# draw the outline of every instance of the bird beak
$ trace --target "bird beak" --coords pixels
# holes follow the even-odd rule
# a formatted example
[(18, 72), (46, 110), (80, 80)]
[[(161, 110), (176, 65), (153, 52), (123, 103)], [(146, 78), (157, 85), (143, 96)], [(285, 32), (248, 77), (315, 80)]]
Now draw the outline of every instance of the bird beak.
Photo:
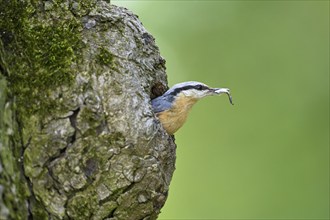
[(224, 93), (228, 95), (229, 100), (232, 105), (234, 105), (233, 102), (232, 97), (230, 93), (230, 90), (227, 88), (213, 88), (215, 89), (211, 89), (211, 92), (215, 95), (220, 95)]

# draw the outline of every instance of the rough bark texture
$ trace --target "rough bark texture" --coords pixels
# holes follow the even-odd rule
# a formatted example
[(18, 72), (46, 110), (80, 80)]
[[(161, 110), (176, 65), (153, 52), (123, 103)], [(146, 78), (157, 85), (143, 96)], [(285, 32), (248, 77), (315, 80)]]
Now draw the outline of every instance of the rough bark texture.
[[(1, 0), (0, 21), (0, 148), (0, 219), (156, 219), (166, 200), (170, 182), (174, 169), (176, 147), (172, 137), (167, 134), (154, 116), (150, 104), (150, 99), (163, 93), (167, 84), (164, 64), (153, 38), (145, 29), (137, 17), (126, 9), (115, 6), (103, 1), (15, 1)], [(7, 21), (3, 22), (5, 16)]]

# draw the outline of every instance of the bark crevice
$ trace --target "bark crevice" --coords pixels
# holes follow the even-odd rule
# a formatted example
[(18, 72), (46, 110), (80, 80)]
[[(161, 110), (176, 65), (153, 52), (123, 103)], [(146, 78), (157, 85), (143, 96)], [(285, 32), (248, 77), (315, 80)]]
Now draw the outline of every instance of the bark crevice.
[[(77, 117), (79, 113), (80, 109), (80, 107), (75, 110), (73, 110), (73, 114), (69, 116), (70, 123), (71, 125), (75, 130), (73, 134), (68, 139), (68, 144), (67, 148), (68, 147), (73, 144), (76, 140), (77, 132), (79, 132), (78, 128), (77, 127)], [(66, 150), (66, 148), (65, 148), (60, 151), (61, 152)]]

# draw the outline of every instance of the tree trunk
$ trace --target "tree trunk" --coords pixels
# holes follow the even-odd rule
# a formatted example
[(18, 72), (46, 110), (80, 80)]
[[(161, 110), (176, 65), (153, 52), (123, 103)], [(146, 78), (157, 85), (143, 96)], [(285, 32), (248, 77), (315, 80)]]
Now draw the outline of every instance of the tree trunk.
[(146, 31), (137, 17), (126, 9), (114, 6), (104, 1), (89, 0), (79, 1), (42, 1), (0, 0), (0, 175), (0, 219), (137, 219), (156, 219), (166, 200), (170, 182), (174, 169), (176, 148), (173, 138), (166, 133), (153, 114), (149, 99), (161, 95), (167, 88), (165, 62), (162, 58), (152, 36)]

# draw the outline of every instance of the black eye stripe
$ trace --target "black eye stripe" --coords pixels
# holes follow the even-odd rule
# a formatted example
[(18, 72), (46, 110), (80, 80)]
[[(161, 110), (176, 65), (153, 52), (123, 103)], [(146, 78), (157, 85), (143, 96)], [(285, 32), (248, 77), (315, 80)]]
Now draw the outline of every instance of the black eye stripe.
[(210, 89), (206, 86), (202, 85), (198, 84), (199, 85), (190, 85), (179, 88), (174, 89), (169, 95), (171, 95), (175, 96), (181, 92), (182, 91), (192, 89), (201, 90), (199, 91), (204, 90)]
[(206, 90), (209, 88), (203, 85), (197, 85), (195, 86), (197, 90)]

